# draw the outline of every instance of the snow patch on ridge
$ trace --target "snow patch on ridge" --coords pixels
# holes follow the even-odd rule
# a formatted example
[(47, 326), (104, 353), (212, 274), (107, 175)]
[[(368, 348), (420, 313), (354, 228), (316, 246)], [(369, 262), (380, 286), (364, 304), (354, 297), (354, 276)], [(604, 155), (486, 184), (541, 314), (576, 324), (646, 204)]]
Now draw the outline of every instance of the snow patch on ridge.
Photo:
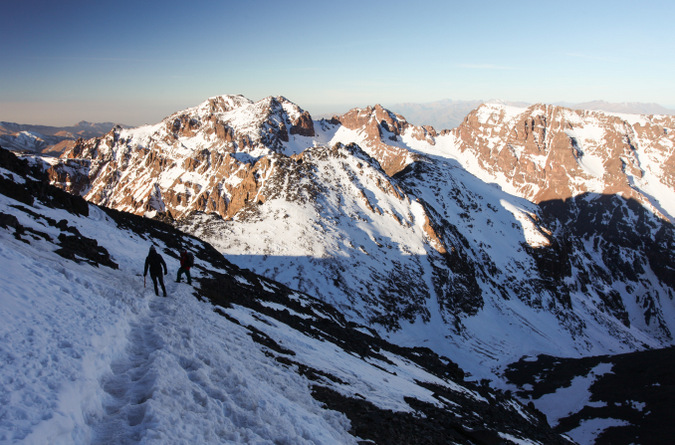
[(500, 202), (504, 208), (511, 212), (521, 225), (523, 230), (523, 233), (528, 244), (533, 247), (541, 247), (550, 245), (550, 241), (533, 222), (531, 214), (526, 213), (523, 208), (518, 208), (510, 202), (505, 200), (500, 200)]

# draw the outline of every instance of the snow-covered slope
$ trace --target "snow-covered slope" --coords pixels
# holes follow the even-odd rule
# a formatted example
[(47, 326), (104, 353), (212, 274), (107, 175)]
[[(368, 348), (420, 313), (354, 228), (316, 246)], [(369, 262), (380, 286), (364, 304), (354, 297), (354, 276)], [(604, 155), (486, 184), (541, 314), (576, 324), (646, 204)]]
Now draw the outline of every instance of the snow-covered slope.
[(378, 106), (356, 109), (328, 120), (312, 121), (308, 114), (282, 97), (253, 102), (239, 96), (220, 96), (171, 116), (154, 126), (112, 132), (102, 138), (81, 142), (48, 169), (53, 183), (97, 203), (142, 215), (167, 217), (180, 227), (210, 242), (232, 262), (328, 302), (353, 321), (370, 327), (398, 345), (429, 347), (441, 354), (450, 356), (473, 376), (493, 379), (505, 366), (523, 356), (541, 354), (572, 357), (626, 352), (673, 345), (675, 328), (675, 237), (673, 229), (675, 123), (670, 116), (617, 115), (536, 104), (527, 108), (488, 103), (472, 112), (456, 130), (439, 132), (430, 127), (411, 126), (403, 117)]
[[(104, 443), (358, 443), (410, 443), (421, 438), (431, 443), (569, 443), (549, 429), (539, 413), (488, 387), (464, 381), (462, 372), (453, 362), (424, 348), (407, 349), (388, 343), (367, 328), (350, 323), (331, 305), (229, 264), (214, 248), (161, 222), (94, 206), (35, 179), (39, 174), (0, 149), (0, 266), (3, 271), (0, 322), (1, 383), (0, 442), (29, 444)], [(168, 298), (157, 297), (140, 275), (148, 246), (155, 245), (169, 265)], [(180, 245), (195, 253), (194, 287), (173, 282)]]

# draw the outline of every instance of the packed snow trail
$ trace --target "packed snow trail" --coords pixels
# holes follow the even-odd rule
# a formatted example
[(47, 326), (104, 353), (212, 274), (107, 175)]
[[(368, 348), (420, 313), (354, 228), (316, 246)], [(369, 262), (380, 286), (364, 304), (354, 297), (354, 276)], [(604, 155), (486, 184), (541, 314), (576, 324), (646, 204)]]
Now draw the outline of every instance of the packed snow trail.
[[(151, 240), (121, 229), (100, 210), (90, 206), (90, 217), (76, 217), (63, 210), (50, 209), (37, 204), (29, 210), (59, 221), (68, 218), (68, 224), (106, 248), (120, 269), (74, 262), (53, 253), (57, 246), (45, 238), (30, 237), (28, 242), (19, 241), (7, 230), (0, 228), (0, 268), (3, 272), (0, 323), (0, 442), (9, 444), (168, 443), (356, 443), (349, 433), (349, 422), (343, 414), (324, 409), (312, 396), (307, 379), (280, 366), (264, 353), (243, 328), (213, 311), (213, 305), (195, 299), (193, 286), (174, 283), (171, 278), (179, 265), (163, 244), (155, 241), (170, 270), (166, 278), (168, 298), (156, 297), (150, 283), (144, 290), (140, 272)], [(61, 230), (22, 210), (20, 203), (0, 194), (2, 212), (16, 216), (22, 226), (38, 230), (55, 240)]]
[[(307, 417), (325, 422), (319, 404), (312, 399), (306, 381), (296, 375), (282, 371), (256, 347), (243, 328), (223, 329), (224, 319), (194, 298), (191, 287), (170, 283), (168, 287), (169, 297), (165, 299), (146, 291), (147, 306), (130, 325), (126, 349), (112, 361), (109, 374), (102, 379), (101, 386), (106, 393), (103, 402), (103, 415), (94, 426), (93, 443), (180, 443), (196, 440), (206, 443), (273, 443), (278, 441), (289, 443), (331, 443), (338, 427), (342, 429), (348, 426), (338, 413), (330, 413), (327, 424), (317, 427)], [(294, 414), (298, 403), (307, 406), (307, 412)], [(342, 431), (341, 444), (354, 441)], [(297, 392), (298, 384), (305, 388)]]
[(157, 375), (152, 366), (156, 355), (156, 351), (162, 347), (162, 340), (155, 331), (155, 325), (159, 308), (156, 301), (151, 301), (149, 314), (145, 314), (138, 320), (130, 323), (130, 330), (127, 338), (128, 343), (122, 355), (113, 360), (110, 367), (113, 374), (104, 377), (101, 381), (101, 386), (107, 395), (103, 401), (104, 415), (93, 427), (94, 433), (94, 443), (128, 443), (140, 441), (143, 433), (143, 423), (146, 412), (146, 403), (152, 396), (154, 386), (157, 380)]

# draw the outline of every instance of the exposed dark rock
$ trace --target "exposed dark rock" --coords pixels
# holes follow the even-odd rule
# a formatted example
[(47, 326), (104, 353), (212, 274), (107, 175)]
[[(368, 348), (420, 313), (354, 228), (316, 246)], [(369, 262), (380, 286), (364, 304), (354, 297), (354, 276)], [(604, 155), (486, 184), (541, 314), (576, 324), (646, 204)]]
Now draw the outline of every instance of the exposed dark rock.
[(1, 212), (0, 213), (0, 227), (5, 228), (15, 228), (15, 229), (20, 226), (18, 219), (13, 215), (8, 214)]
[(545, 395), (570, 386), (575, 378), (588, 376), (593, 369), (602, 364), (611, 365), (611, 370), (596, 377), (589, 390), (589, 404), (561, 420), (554, 428), (558, 433), (565, 433), (579, 426), (583, 420), (600, 418), (624, 421), (626, 425), (608, 427), (595, 441), (595, 445), (661, 444), (668, 443), (675, 435), (675, 425), (672, 421), (672, 402), (675, 396), (675, 346), (669, 348), (609, 356), (600, 356), (577, 359), (559, 358), (544, 355), (538, 356), (536, 360), (522, 360), (509, 366), (504, 374), (508, 381), (518, 387), (517, 395), (522, 398), (535, 400)]
[(315, 135), (314, 125), (311, 117), (309, 113), (305, 111), (300, 116), (297, 120), (293, 122), (291, 127), (289, 131), (291, 135), (296, 135), (306, 136), (310, 137)]
[[(630, 326), (629, 315), (624, 301), (627, 297), (611, 287), (616, 282), (629, 284), (639, 282), (647, 269), (651, 269), (663, 284), (668, 295), (650, 294), (644, 301), (644, 318), (646, 323), (659, 329), (665, 337), (673, 337), (662, 319), (664, 315), (653, 310), (649, 299), (661, 297), (674, 298), (675, 286), (675, 231), (670, 223), (655, 216), (637, 201), (613, 195), (600, 195), (587, 193), (565, 200), (552, 200), (540, 204), (548, 225), (556, 227), (551, 246), (532, 250), (533, 256), (537, 261), (538, 268), (548, 288), (561, 301), (568, 305), (570, 289), (563, 284), (563, 278), (570, 275), (572, 267), (582, 272), (578, 274), (583, 289), (593, 288), (604, 304), (606, 309), (625, 325)], [(590, 245), (602, 262), (589, 264), (583, 256), (589, 253), (585, 245)]]
[(80, 235), (67, 235), (63, 233), (58, 237), (61, 247), (55, 252), (63, 257), (74, 261), (87, 260), (88, 263), (98, 267), (98, 265), (104, 265), (114, 269), (118, 269), (118, 265), (111, 259), (108, 251), (103, 247), (98, 245), (97, 241)]
[[(411, 398), (406, 398), (406, 402), (413, 408), (414, 412), (397, 412), (380, 408), (365, 400), (355, 397), (348, 397), (324, 386), (314, 385), (312, 391), (315, 398), (325, 404), (328, 408), (345, 413), (352, 423), (352, 434), (369, 441), (363, 443), (390, 444), (458, 444), (504, 445), (510, 443), (498, 433), (507, 433), (518, 439), (525, 431), (529, 439), (535, 439), (547, 444), (570, 444), (572, 443), (554, 432), (544, 423), (538, 423), (536, 427), (530, 424), (518, 415), (491, 409), (489, 404), (461, 401), (466, 404), (457, 412), (447, 407), (443, 408)], [(501, 425), (499, 432), (489, 427), (495, 420)], [(456, 400), (456, 395), (443, 394)], [(499, 416), (499, 419), (490, 419), (491, 415)]]

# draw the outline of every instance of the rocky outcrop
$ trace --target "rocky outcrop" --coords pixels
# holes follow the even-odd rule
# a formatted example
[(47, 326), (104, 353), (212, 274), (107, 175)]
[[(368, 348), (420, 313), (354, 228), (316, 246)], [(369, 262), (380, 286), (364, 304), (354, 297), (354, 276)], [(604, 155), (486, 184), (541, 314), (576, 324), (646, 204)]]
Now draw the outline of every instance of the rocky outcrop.
[(283, 150), (292, 137), (307, 137), (315, 135), (311, 115), (282, 97), (270, 98), (254, 103), (240, 96), (218, 96), (210, 99), (197, 107), (182, 111), (166, 118), (161, 124), (136, 131), (127, 131), (118, 126), (102, 137), (88, 140), (79, 140), (62, 154), (63, 162), (48, 166), (48, 173), (53, 183), (73, 193), (80, 194), (95, 203), (138, 214), (163, 213), (177, 219), (195, 210), (213, 213), (229, 219), (248, 204), (265, 202), (266, 197), (260, 194), (261, 179), (267, 176), (273, 165), (268, 156)]
[(378, 105), (374, 107), (368, 107), (364, 109), (354, 109), (336, 119), (341, 125), (348, 129), (360, 132), (367, 142), (367, 148), (370, 155), (377, 159), (386, 173), (392, 176), (404, 169), (411, 162), (411, 155), (410, 151), (394, 144), (404, 131), (410, 127), (403, 117), (395, 114)]
[[(513, 109), (509, 107), (488, 104), (480, 107), (468, 115), (463, 123), (450, 133), (456, 138), (458, 151), (472, 154), (482, 170), (509, 184), (522, 196), (536, 203), (556, 199), (564, 199), (586, 192), (618, 194), (627, 199), (634, 199), (659, 211), (641, 189), (640, 184), (646, 175), (653, 175), (672, 186), (675, 161), (670, 149), (675, 143), (675, 121), (671, 116), (633, 118), (632, 123), (624, 118), (599, 112), (576, 110), (547, 105), (534, 105), (526, 109)], [(664, 169), (657, 171), (644, 171), (647, 166), (661, 165)]]
[(313, 121), (309, 113), (305, 111), (295, 118), (291, 120), (291, 126), (289, 131), (291, 135), (298, 135), (302, 136), (311, 137), (315, 136)]

